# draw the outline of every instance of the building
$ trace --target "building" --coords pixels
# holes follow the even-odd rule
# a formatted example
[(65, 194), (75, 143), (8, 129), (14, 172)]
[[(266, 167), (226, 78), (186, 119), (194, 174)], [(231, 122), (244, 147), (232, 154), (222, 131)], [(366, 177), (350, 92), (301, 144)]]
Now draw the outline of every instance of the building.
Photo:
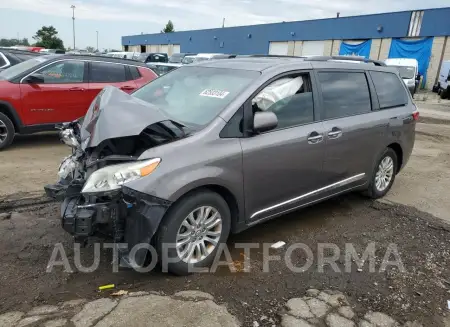
[(408, 57), (418, 59), (421, 73), (426, 79), (423, 85), (429, 88), (436, 82), (442, 61), (450, 59), (450, 7), (442, 8), (346, 17), (245, 26), (176, 32), (172, 33), (145, 34), (121, 37), (124, 51), (150, 52), (166, 52), (170, 55), (177, 52), (194, 52), (246, 54), (272, 54), (305, 56), (310, 55), (336, 55), (340, 54), (359, 55), (381, 60), (391, 57)]

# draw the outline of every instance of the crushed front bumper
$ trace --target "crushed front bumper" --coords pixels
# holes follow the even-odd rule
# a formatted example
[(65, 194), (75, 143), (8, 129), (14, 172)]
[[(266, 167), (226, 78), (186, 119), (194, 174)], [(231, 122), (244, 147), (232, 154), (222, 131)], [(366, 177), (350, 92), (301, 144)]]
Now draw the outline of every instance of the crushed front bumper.
[(150, 244), (157, 230), (164, 215), (171, 204), (171, 202), (125, 187), (123, 187), (121, 192), (119, 192), (107, 202), (87, 204), (81, 201), (81, 195), (75, 195), (71, 197), (66, 197), (64, 201), (61, 205), (61, 213), (63, 229), (75, 237), (78, 242), (85, 243), (88, 241), (89, 237), (96, 236), (112, 238), (115, 243), (126, 243), (126, 248), (121, 248), (119, 254), (121, 266), (129, 267), (142, 266), (144, 265), (147, 252), (144, 248), (135, 252), (134, 257), (131, 259), (129, 255), (134, 247), (142, 244), (146, 245)]
[(127, 208), (125, 203), (118, 197), (114, 198), (110, 201), (106, 202), (87, 204), (80, 204), (80, 196), (75, 196), (71, 197), (66, 197), (61, 206), (62, 228), (73, 236), (79, 241), (86, 242), (89, 236), (109, 236), (115, 241), (119, 241), (123, 238), (124, 230), (123, 223)]

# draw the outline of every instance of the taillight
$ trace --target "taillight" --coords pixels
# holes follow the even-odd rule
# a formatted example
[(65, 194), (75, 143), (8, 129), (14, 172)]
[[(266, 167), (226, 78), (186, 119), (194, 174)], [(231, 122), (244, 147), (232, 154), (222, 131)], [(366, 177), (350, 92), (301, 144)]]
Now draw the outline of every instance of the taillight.
[(412, 117), (413, 115), (413, 120), (416, 121), (420, 120), (419, 119), (419, 114), (420, 116), (419, 111), (415, 111), (414, 113), (413, 111)]

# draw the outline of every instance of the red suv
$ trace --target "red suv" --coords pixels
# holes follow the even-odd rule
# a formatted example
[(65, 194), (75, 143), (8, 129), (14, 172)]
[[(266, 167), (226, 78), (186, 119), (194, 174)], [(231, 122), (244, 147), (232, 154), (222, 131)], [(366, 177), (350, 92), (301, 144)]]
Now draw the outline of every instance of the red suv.
[(107, 85), (113, 85), (129, 93), (157, 77), (155, 73), (143, 63), (130, 60), (96, 56), (68, 55), (48, 55), (36, 57), (21, 63), (0, 72), (0, 150), (8, 146), (12, 143), (15, 133), (27, 134), (41, 131), (54, 130), (55, 123), (71, 121), (85, 115), (90, 104), (98, 93)]

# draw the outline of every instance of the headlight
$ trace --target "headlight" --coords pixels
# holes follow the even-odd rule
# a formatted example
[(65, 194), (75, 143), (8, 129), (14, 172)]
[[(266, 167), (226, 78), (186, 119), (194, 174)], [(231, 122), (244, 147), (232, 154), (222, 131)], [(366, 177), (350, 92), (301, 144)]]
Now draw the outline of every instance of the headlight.
[(66, 129), (60, 132), (60, 137), (63, 142), (67, 145), (71, 147), (76, 148), (79, 146), (79, 143), (74, 134), (72, 129)]
[(123, 184), (151, 174), (157, 167), (161, 161), (160, 157), (153, 159), (137, 162), (108, 166), (94, 172), (88, 179), (83, 188), (82, 193), (91, 193), (109, 191), (119, 189)]

